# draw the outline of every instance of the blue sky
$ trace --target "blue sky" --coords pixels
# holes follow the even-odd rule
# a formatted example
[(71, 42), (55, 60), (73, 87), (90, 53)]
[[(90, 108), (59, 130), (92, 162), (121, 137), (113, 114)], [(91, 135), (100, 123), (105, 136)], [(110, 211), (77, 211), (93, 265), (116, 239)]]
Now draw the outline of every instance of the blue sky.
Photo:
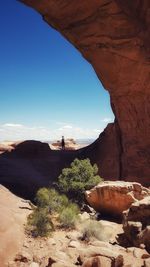
[(61, 138), (61, 134), (66, 137), (83, 138), (96, 138), (99, 134), (106, 126), (108, 122), (113, 121), (113, 115), (110, 107), (108, 94), (102, 87), (91, 65), (86, 61), (83, 58), (77, 50), (57, 32), (50, 28), (47, 24), (43, 22), (41, 16), (33, 10), (21, 4), (14, 0), (2, 0), (0, 11), (0, 36), (1, 36), (0, 49), (0, 140), (15, 140), (30, 139), (45, 140)]

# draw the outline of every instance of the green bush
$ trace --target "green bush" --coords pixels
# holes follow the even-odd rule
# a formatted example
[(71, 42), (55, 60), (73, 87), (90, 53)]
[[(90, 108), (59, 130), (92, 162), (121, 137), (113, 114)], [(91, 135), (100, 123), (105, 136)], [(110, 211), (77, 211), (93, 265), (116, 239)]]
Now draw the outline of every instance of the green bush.
[(74, 228), (76, 222), (78, 217), (79, 211), (79, 209), (77, 205), (72, 203), (72, 204), (69, 205), (63, 209), (62, 210), (59, 215), (59, 220), (62, 227), (67, 228)]
[(79, 160), (80, 159), (75, 159), (71, 164), (70, 168), (66, 168), (62, 170), (62, 174), (58, 177), (58, 182), (57, 184), (60, 191), (64, 193), (68, 194), (68, 196), (79, 203), (83, 202), (84, 196), (84, 191), (90, 189), (96, 185), (102, 180), (98, 174), (97, 176), (98, 170), (96, 163), (92, 166), (89, 159)]
[(43, 208), (47, 208), (50, 213), (55, 212), (60, 212), (58, 211), (62, 209), (62, 207), (66, 207), (68, 204), (68, 199), (65, 195), (61, 195), (54, 189), (46, 188), (43, 188), (39, 189), (36, 195), (36, 197), (35, 199), (38, 206), (38, 207)]
[(55, 189), (46, 188), (42, 188), (38, 190), (38, 191), (35, 199), (37, 204), (37, 208), (33, 211), (33, 213), (28, 216), (28, 221), (27, 228), (26, 228), (32, 235), (36, 237), (39, 236), (47, 236), (50, 232), (54, 230), (53, 224), (51, 218), (53, 218), (52, 214), (53, 212), (58, 214), (59, 221), (61, 226), (64, 227), (73, 228), (77, 217), (78, 212), (79, 214), (79, 209), (77, 205), (69, 202), (67, 196), (59, 194)]
[(31, 232), (34, 237), (41, 236), (41, 237), (48, 236), (54, 229), (53, 224), (51, 220), (48, 212), (47, 209), (39, 208), (37, 208), (28, 216), (27, 229), (28, 230)]

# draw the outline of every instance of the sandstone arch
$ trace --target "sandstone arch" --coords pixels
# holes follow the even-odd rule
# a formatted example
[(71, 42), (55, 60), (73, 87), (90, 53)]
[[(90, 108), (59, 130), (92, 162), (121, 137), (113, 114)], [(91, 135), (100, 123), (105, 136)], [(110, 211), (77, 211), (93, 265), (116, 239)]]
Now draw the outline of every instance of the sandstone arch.
[(102, 176), (109, 178), (136, 180), (148, 185), (150, 173), (150, 119), (150, 60), (150, 0), (111, 0), (48, 0), (22, 0), (22, 2), (32, 7), (42, 14), (43, 18), (48, 24), (56, 29), (72, 43), (93, 66), (99, 78), (110, 94), (112, 108), (115, 115), (115, 122), (107, 127), (105, 131), (95, 143), (80, 154), (90, 157), (100, 165)]

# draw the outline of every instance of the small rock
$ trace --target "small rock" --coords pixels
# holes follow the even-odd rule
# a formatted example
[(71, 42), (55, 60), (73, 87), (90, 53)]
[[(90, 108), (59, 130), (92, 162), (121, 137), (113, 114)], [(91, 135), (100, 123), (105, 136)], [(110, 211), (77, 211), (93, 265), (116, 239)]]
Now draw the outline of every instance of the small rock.
[(100, 241), (98, 240), (94, 240), (96, 241), (89, 242), (89, 246), (90, 245), (97, 247), (102, 247), (105, 248), (103, 247), (110, 249), (111, 249), (112, 246), (111, 245), (109, 242)]
[(72, 241), (69, 242), (68, 247), (75, 248), (79, 248), (80, 246), (80, 242), (72, 240)]
[(84, 262), (83, 267), (94, 267), (92, 266), (96, 267), (100, 267), (104, 266), (106, 267), (110, 267), (112, 266), (112, 262), (111, 259), (110, 259), (106, 257), (100, 256), (96, 256), (98, 257), (93, 257), (88, 259)]
[(70, 267), (75, 266), (70, 264), (68, 266), (68, 263), (62, 263), (58, 262), (56, 263), (55, 263), (51, 266), (54, 267)]
[(40, 258), (39, 255), (33, 255), (33, 262), (37, 262), (36, 263), (40, 262)]
[(35, 262), (32, 262), (29, 267), (39, 267), (39, 264)]
[(81, 211), (89, 213), (91, 213), (95, 214), (96, 213), (94, 209), (90, 206), (86, 204), (82, 204), (84, 205), (82, 206)]
[(23, 244), (23, 247), (28, 248), (29, 248), (29, 244), (25, 241)]
[(150, 267), (150, 258), (146, 259), (144, 261), (144, 267)]
[[(115, 259), (113, 260), (114, 264), (115, 267), (122, 267), (124, 264), (124, 259), (122, 255), (120, 255)], [(113, 264), (112, 265), (113, 267)]]
[(140, 259), (141, 258), (143, 254), (143, 250), (142, 250), (139, 248), (134, 248), (133, 254), (135, 258), (136, 258)]
[(44, 248), (44, 246), (41, 242), (40, 247), (40, 248)]
[(76, 232), (69, 233), (66, 235), (66, 239), (67, 238), (71, 240), (77, 240), (81, 238), (82, 236), (82, 234), (81, 233), (76, 231)]
[(143, 249), (145, 249), (145, 244), (140, 244), (140, 248)]
[[(101, 267), (101, 263), (99, 257), (93, 257), (88, 259), (83, 263), (83, 265), (81, 266), (86, 267), (93, 267), (91, 266), (97, 267)], [(109, 266), (111, 267), (111, 265)]]
[(50, 237), (47, 241), (47, 245), (56, 245), (56, 243), (55, 239), (51, 238)]
[(48, 265), (46, 266), (50, 266), (54, 264), (55, 262), (56, 264), (56, 260), (54, 260), (54, 259), (50, 257), (48, 260)]
[(133, 247), (129, 247), (125, 250), (128, 252), (132, 252), (133, 253), (135, 248)]
[(24, 251), (22, 252), (21, 253), (16, 255), (15, 260), (16, 261), (22, 262), (26, 263), (32, 261), (32, 256), (28, 253)]

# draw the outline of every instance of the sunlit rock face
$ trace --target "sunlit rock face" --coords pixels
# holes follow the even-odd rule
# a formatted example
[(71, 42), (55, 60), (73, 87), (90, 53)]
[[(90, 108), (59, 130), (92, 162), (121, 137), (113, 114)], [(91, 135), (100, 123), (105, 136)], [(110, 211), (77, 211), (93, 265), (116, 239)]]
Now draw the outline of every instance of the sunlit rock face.
[[(24, 228), (27, 218), (27, 217), (31, 212), (31, 207), (28, 202), (14, 195), (4, 187), (0, 184), (0, 212), (1, 216), (0, 231), (0, 241), (1, 245), (0, 254), (0, 266), (6, 267), (11, 265), (8, 265), (8, 261), (11, 261), (14, 257), (21, 247), (24, 241), (25, 237)], [(18, 266), (16, 262), (16, 264), (12, 266)]]
[(118, 217), (122, 217), (123, 215), (123, 211), (124, 211), (130, 208), (131, 204), (138, 201), (148, 197), (150, 198), (150, 190), (146, 188), (141, 186), (141, 184), (133, 182), (115, 181), (104, 181), (99, 184), (90, 190), (86, 191), (85, 194), (86, 199), (89, 204), (97, 211), (103, 214), (106, 214), (110, 216)]
[[(150, 0), (125, 0), (84, 0), (80, 1), (72, 0), (23, 0), (24, 3), (32, 7), (42, 14), (44, 20), (51, 26), (57, 30), (77, 48), (86, 59), (91, 63), (95, 70), (105, 89), (109, 91), (111, 100), (111, 104), (115, 117), (115, 123), (111, 126), (112, 130), (105, 131), (105, 136), (101, 136), (94, 146), (95, 151), (91, 152), (92, 146), (89, 150), (89, 157), (93, 157), (101, 168), (101, 174), (103, 177), (139, 181), (146, 185), (149, 185), (150, 168), (149, 170), (150, 156), (150, 78)], [(110, 144), (112, 139), (113, 145)], [(88, 155), (87, 149), (85, 154)]]

